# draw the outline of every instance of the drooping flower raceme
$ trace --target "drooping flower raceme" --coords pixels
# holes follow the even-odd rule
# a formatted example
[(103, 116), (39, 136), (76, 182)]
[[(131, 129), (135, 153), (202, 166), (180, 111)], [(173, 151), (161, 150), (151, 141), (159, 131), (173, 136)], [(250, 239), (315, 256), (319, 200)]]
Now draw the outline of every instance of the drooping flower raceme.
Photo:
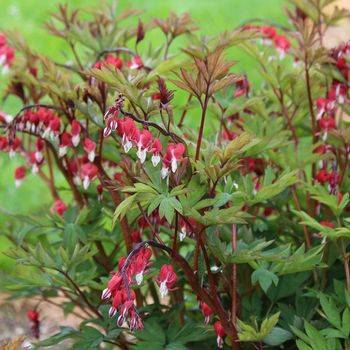
[(120, 327), (126, 320), (128, 323), (131, 330), (143, 328), (143, 323), (136, 310), (134, 302), (136, 297), (134, 292), (131, 288), (131, 284), (135, 281), (138, 286), (142, 283), (144, 273), (146, 273), (149, 266), (152, 253), (150, 249), (145, 247), (136, 248), (136, 252), (128, 258), (124, 257), (119, 260), (118, 272), (114, 274), (108, 283), (107, 288), (102, 293), (102, 299), (112, 299), (112, 305), (110, 308), (109, 313), (110, 317), (114, 317), (119, 309), (119, 315), (117, 323)]

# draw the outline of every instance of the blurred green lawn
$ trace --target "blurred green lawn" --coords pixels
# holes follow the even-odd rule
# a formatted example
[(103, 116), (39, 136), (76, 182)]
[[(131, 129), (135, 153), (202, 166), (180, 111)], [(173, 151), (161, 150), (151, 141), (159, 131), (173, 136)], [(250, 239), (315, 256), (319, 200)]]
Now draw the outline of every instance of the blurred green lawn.
[[(284, 22), (283, 7), (287, 2), (283, 0), (149, 0), (145, 1), (137, 0), (120, 0), (120, 8), (133, 8), (145, 11), (142, 18), (146, 21), (154, 17), (166, 17), (170, 10), (177, 13), (189, 12), (200, 27), (200, 32), (208, 35), (231, 29), (251, 18), (265, 18), (277, 22)], [(44, 22), (48, 19), (48, 13), (55, 10), (57, 4), (63, 2), (58, 0), (1, 0), (0, 29), (18, 30), (32, 46), (36, 50), (56, 59), (56, 61), (65, 61), (66, 47), (62, 40), (50, 37), (43, 26)], [(13, 179), (14, 163), (6, 156), (0, 157), (0, 253), (7, 249), (8, 245), (5, 239), (1, 237), (1, 229), (6, 225), (7, 217), (3, 210), (15, 213), (24, 213), (37, 210), (51, 205), (48, 191), (41, 183), (30, 176), (19, 189), (15, 189)], [(238, 69), (249, 73), (254, 70), (254, 64), (244, 55), (237, 53), (233, 58), (239, 62)], [(69, 6), (78, 6), (84, 9), (88, 9), (94, 5), (98, 6), (101, 1), (93, 0), (68, 0)], [(7, 112), (14, 113), (19, 106), (12, 101), (0, 107)], [(0, 270), (10, 268), (10, 261), (0, 254)]]

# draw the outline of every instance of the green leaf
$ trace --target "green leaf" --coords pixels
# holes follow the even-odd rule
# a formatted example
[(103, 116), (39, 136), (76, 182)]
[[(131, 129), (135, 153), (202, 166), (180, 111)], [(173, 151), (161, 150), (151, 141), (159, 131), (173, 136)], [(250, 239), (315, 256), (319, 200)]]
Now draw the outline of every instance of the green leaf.
[(283, 191), (288, 187), (296, 183), (297, 179), (297, 171), (292, 171), (294, 172), (286, 173), (281, 176), (273, 183), (269, 185), (265, 186), (258, 190), (253, 202), (261, 202), (272, 198), (276, 196)]
[(203, 325), (199, 325), (194, 323), (190, 321), (186, 323), (182, 328), (176, 319), (175, 321), (171, 322), (167, 331), (167, 338), (170, 343), (180, 343), (185, 344), (189, 342), (193, 342), (200, 341), (206, 338), (211, 335)]
[(161, 218), (165, 216), (165, 217), (169, 224), (171, 224), (173, 220), (176, 211), (181, 214), (183, 213), (182, 207), (180, 202), (174, 197), (164, 197), (160, 203), (159, 208), (159, 214)]
[(255, 261), (265, 261), (267, 262), (280, 261), (290, 255), (290, 246), (288, 245), (282, 246), (267, 250), (263, 250), (272, 244), (273, 244), (273, 241), (266, 242), (262, 240), (257, 240), (252, 243), (248, 245), (240, 241), (238, 245), (238, 249), (228, 258), (228, 262), (239, 264), (244, 263), (251, 263)]
[(299, 350), (317, 350), (315, 349), (314, 349), (307, 345), (307, 344), (300, 340), (296, 340), (296, 344)]
[(317, 185), (304, 184), (304, 185), (309, 193), (310, 192), (312, 198), (321, 203), (329, 207), (332, 211), (335, 216), (340, 216), (340, 215), (343, 211), (349, 202), (349, 193), (345, 193), (340, 204), (339, 201), (338, 196), (337, 196), (333, 194), (329, 194), (328, 190), (323, 186), (319, 185), (315, 184)]
[(176, 342), (168, 344), (165, 348), (165, 350), (188, 350), (189, 348), (183, 344), (178, 342)]
[(308, 322), (306, 320), (304, 325), (306, 333), (310, 340), (312, 347), (319, 350), (327, 350), (327, 344), (325, 340), (317, 329)]
[(346, 336), (339, 330), (331, 328), (325, 328), (321, 330), (320, 331), (321, 335), (325, 337), (327, 339), (342, 338), (346, 338)]
[(288, 340), (292, 339), (293, 337), (292, 333), (279, 327), (274, 327), (271, 331), (263, 340), (264, 343), (271, 346), (278, 346), (282, 344)]
[(261, 337), (264, 338), (270, 333), (277, 323), (279, 319), (280, 313), (281, 312), (277, 312), (277, 313), (268, 318), (263, 321), (260, 330)]
[(309, 251), (305, 252), (305, 247), (303, 244), (294, 254), (281, 260), (280, 262), (274, 262), (270, 269), (273, 272), (278, 275), (282, 275), (311, 270), (317, 267), (322, 267), (325, 266), (321, 264), (322, 258), (322, 251), (325, 245), (320, 245), (308, 250)]
[(260, 330), (255, 329), (255, 328), (248, 324), (247, 324), (240, 320), (237, 320), (238, 335), (239, 341), (261, 341), (268, 336), (277, 323), (279, 318), (280, 312), (279, 312), (264, 320), (263, 321), (261, 325)]
[(60, 332), (57, 333), (52, 336), (37, 343), (36, 342), (36, 346), (41, 347), (46, 347), (56, 345), (66, 339), (76, 337), (79, 332), (73, 328), (71, 327), (60, 327)]
[(123, 218), (126, 214), (126, 213), (130, 208), (133, 204), (134, 202), (137, 198), (138, 194), (137, 193), (127, 197), (119, 204), (114, 213), (113, 222), (113, 226), (114, 226), (117, 219), (119, 218)]
[(254, 328), (250, 325), (238, 319), (237, 319), (238, 339), (243, 342), (250, 341), (256, 341), (260, 340), (259, 332)]
[(249, 143), (253, 141), (253, 136), (246, 132), (243, 132), (237, 137), (233, 140), (228, 143), (225, 149), (223, 154), (224, 160), (227, 160), (232, 158), (242, 153), (248, 149), (249, 147)]
[(160, 204), (165, 197), (164, 195), (160, 195), (155, 198), (154, 199), (149, 205), (147, 209), (147, 214), (150, 215), (155, 209), (159, 207)]
[(140, 341), (136, 344), (135, 349), (136, 350), (164, 350), (164, 345), (154, 341)]
[(322, 225), (313, 218), (306, 213), (302, 211), (293, 211), (294, 213), (302, 219), (301, 224), (303, 224), (313, 228), (318, 232), (319, 232), (323, 235), (331, 239), (335, 239), (341, 237), (350, 237), (350, 230), (346, 228), (337, 228), (333, 229), (329, 227), (325, 226)]
[(334, 302), (331, 298), (327, 298), (324, 294), (321, 293), (319, 297), (322, 308), (325, 314), (327, 320), (334, 326), (338, 329), (341, 329), (341, 321), (340, 314)]
[(345, 334), (348, 338), (350, 334), (350, 312), (349, 308), (346, 307), (343, 313), (342, 320), (342, 330), (343, 334)]
[(226, 245), (222, 242), (221, 241), (217, 235), (213, 232), (209, 233), (209, 231), (206, 235), (207, 239), (207, 242), (209, 249), (213, 256), (214, 256), (218, 259), (223, 263), (227, 263), (227, 255), (225, 254), (226, 250)]
[(258, 281), (261, 287), (264, 291), (266, 293), (272, 283), (272, 282), (277, 286), (279, 279), (274, 273), (264, 268), (260, 268), (256, 270), (255, 270), (251, 276), (251, 280), (254, 285)]
[(82, 238), (84, 237), (84, 233), (82, 231), (80, 227), (75, 224), (71, 223), (67, 223), (64, 229), (63, 238), (63, 244), (64, 248), (67, 248), (68, 254), (72, 254), (78, 241), (78, 238)]
[(165, 345), (166, 339), (165, 333), (158, 320), (152, 319), (150, 319), (145, 322), (143, 330), (136, 333), (138, 339), (145, 341), (150, 342), (161, 345)]

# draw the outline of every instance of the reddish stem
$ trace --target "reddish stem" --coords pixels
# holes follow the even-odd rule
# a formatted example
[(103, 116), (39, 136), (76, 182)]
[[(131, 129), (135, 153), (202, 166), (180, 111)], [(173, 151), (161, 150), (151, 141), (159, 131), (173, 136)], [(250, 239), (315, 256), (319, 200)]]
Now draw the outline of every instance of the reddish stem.
[[(231, 320), (233, 325), (232, 342), (232, 350), (239, 350), (239, 344), (237, 341), (238, 339), (236, 327), (238, 307), (237, 306), (237, 265), (233, 263), (232, 268), (232, 289), (231, 296), (232, 294), (231, 316)], [(237, 249), (237, 228), (235, 224), (233, 224), (232, 227), (232, 247), (234, 253)]]
[(205, 121), (206, 113), (209, 100), (208, 96), (209, 84), (208, 84), (204, 102), (202, 106), (202, 111), (201, 120), (198, 137), (197, 142), (195, 158), (196, 162), (199, 159), (201, 146), (203, 136)]

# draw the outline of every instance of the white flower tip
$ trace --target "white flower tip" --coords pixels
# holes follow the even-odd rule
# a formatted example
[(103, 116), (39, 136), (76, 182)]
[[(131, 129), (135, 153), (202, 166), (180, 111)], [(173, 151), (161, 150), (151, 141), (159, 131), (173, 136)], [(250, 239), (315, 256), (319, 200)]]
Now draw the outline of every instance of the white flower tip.
[(18, 188), (21, 186), (22, 182), (22, 180), (15, 180), (15, 187)]
[(72, 138), (72, 143), (74, 147), (77, 147), (79, 145), (80, 141), (80, 136), (78, 133), (76, 136), (75, 134)]
[(185, 238), (186, 236), (186, 231), (185, 230), (181, 230), (180, 234), (179, 232), (179, 237), (181, 243)]
[(81, 183), (81, 178), (78, 176), (74, 176), (73, 179), (73, 183), (74, 181), (75, 185), (80, 186), (82, 182)]
[(219, 335), (217, 338), (217, 345), (219, 349), (222, 349), (223, 347), (223, 340)]
[(125, 142), (123, 146), (125, 154), (126, 153), (128, 153), (132, 147), (132, 142), (130, 141), (126, 141), (128, 142)]
[(108, 127), (105, 127), (103, 131), (103, 135), (104, 137), (108, 137), (110, 135), (112, 130)]
[(110, 306), (109, 313), (109, 317), (111, 317), (115, 316), (115, 315), (117, 311), (117, 309), (112, 306), (111, 308)]
[(155, 167), (159, 164), (160, 160), (160, 156), (158, 155), (153, 155), (151, 159), (153, 166)]
[(177, 169), (177, 161), (174, 157), (174, 159), (172, 159), (171, 164), (171, 168), (173, 173), (175, 173)]
[(284, 59), (286, 55), (285, 51), (281, 50), (277, 50), (279, 51), (279, 59), (282, 60)]
[(90, 184), (90, 180), (89, 177), (85, 177), (83, 181), (83, 187), (86, 191), (87, 190)]
[(107, 288), (103, 290), (101, 297), (101, 299), (109, 299), (111, 295), (111, 293), (109, 289)]
[(95, 152), (93, 151), (88, 153), (88, 158), (90, 162), (93, 162), (95, 158)]
[(159, 289), (160, 294), (162, 298), (166, 297), (168, 293), (168, 289), (166, 285), (166, 281), (162, 281), (164, 282), (161, 282)]
[(37, 174), (39, 172), (39, 168), (35, 163), (32, 167), (32, 174)]
[(120, 328), (123, 324), (124, 322), (124, 316), (122, 315), (120, 315), (117, 320), (117, 324)]
[(143, 280), (143, 272), (139, 272), (141, 273), (136, 274), (135, 278), (137, 285), (141, 285), (141, 284)]
[(114, 121), (112, 121), (110, 125), (111, 129), (114, 131), (117, 129), (118, 125), (118, 123)]
[(169, 170), (168, 168), (164, 167), (161, 169), (161, 178), (164, 179), (168, 176)]
[(67, 147), (63, 146), (65, 147), (59, 147), (59, 158), (61, 158), (66, 155), (67, 151)]
[(39, 163), (43, 160), (43, 156), (41, 152), (39, 151), (38, 150), (35, 154), (35, 160)]

